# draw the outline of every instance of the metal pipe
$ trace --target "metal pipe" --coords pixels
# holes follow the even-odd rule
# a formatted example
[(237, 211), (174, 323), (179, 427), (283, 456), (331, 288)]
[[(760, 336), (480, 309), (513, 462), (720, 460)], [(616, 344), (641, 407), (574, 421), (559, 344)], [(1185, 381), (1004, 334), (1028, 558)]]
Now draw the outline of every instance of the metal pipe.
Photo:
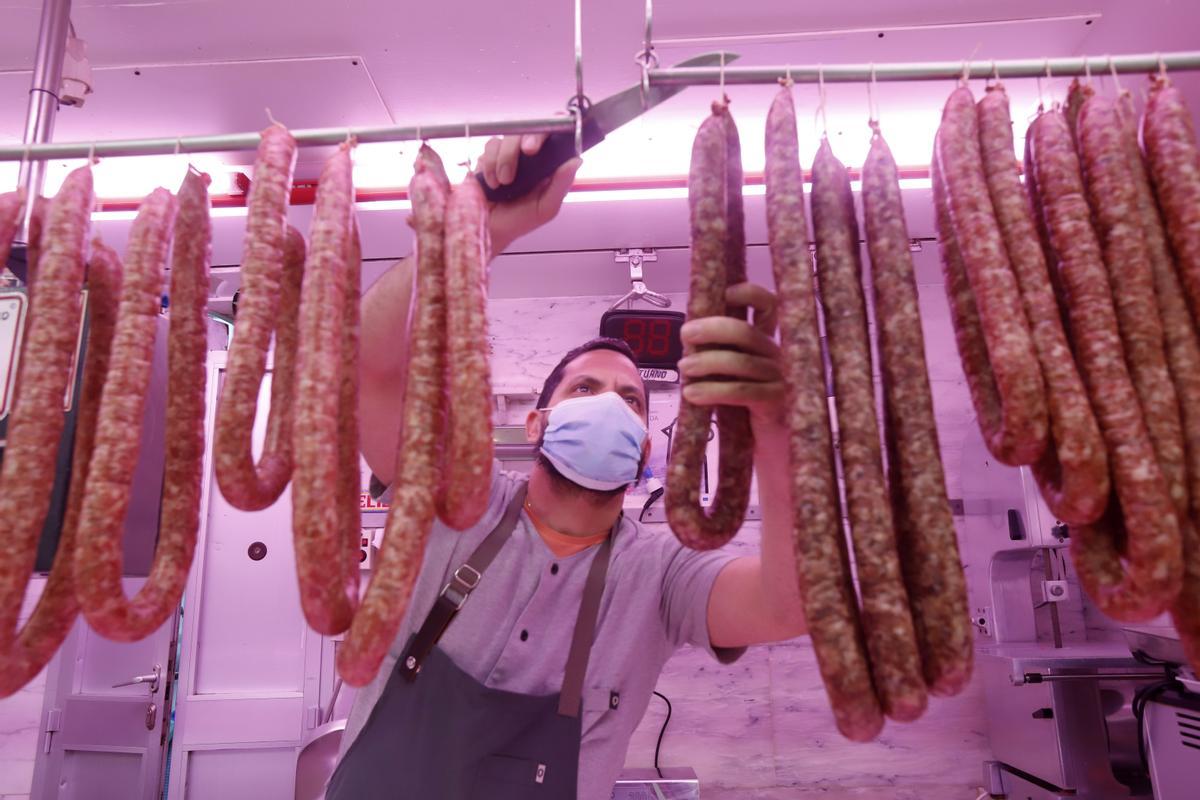
[[(361, 143), (465, 137), (469, 129), (471, 135), (504, 135), (511, 134), (573, 132), (576, 125), (571, 117), (556, 116), (536, 118), (462, 123), (425, 125), (305, 129), (293, 130), (292, 134), (301, 146), (337, 145), (351, 135)], [(117, 140), (90, 142), (60, 142), (28, 146), (14, 145), (0, 146), (0, 162), (22, 159), (26, 153), (33, 159), (83, 158), (93, 154), (98, 157), (157, 155), (184, 153), (254, 150), (258, 147), (261, 135), (257, 132), (239, 133), (188, 137)]]
[[(1108, 57), (1029, 60), (776, 66), (772, 67), (658, 68), (649, 70), (649, 82), (667, 85), (719, 84), (723, 71), (726, 84), (771, 83), (789, 74), (795, 82), (816, 83), (821, 75), (825, 82), (868, 82), (874, 72), (875, 81), (946, 80), (963, 76), (978, 78), (996, 76), (1013, 78), (1045, 76), (1048, 67), (1052, 76), (1065, 77), (1112, 69), (1122, 74), (1159, 70), (1200, 70), (1200, 50), (1157, 54), (1143, 54)], [(131, 156), (250, 150), (257, 148), (261, 136), (256, 132), (204, 136), (0, 146), (0, 161), (35, 159)], [(350, 134), (362, 143), (465, 137), (469, 131), (475, 135), (574, 132), (574, 119), (562, 117), (543, 117), (485, 122), (408, 126), (305, 129), (292, 132), (300, 146), (337, 145)]]
[[(952, 80), (965, 76), (969, 78), (1021, 78), (1082, 76), (1091, 72), (1097, 74), (1113, 69), (1120, 73), (1143, 73), (1160, 70), (1200, 70), (1200, 51), (1183, 51), (1159, 54), (983, 61), (957, 61), (861, 64), (817, 64), (752, 67), (724, 67), (724, 84), (774, 83), (789, 75), (796, 83), (817, 83), (820, 78), (826, 83), (868, 82), (873, 74), (876, 81)], [(720, 83), (722, 70), (714, 67), (655, 68), (648, 72), (651, 85), (711, 85)]]
[(1038, 673), (1028, 672), (1023, 674), (1023, 682), (1029, 684), (1049, 682), (1072, 681), (1128, 680), (1157, 679), (1164, 678), (1163, 670), (1153, 671), (1113, 673), (1060, 674), (1056, 673)]
[[(26, 146), (48, 142), (52, 138), (59, 101), (64, 53), (70, 22), (71, 0), (43, 0), (43, 4), (27, 109), (26, 123), (23, 141)], [(29, 229), (35, 197), (41, 194), (45, 173), (45, 162), (40, 159), (24, 159), (21, 164), (17, 186), (24, 188), (28, 199), (25, 208), (20, 237), (21, 242), (28, 242)]]

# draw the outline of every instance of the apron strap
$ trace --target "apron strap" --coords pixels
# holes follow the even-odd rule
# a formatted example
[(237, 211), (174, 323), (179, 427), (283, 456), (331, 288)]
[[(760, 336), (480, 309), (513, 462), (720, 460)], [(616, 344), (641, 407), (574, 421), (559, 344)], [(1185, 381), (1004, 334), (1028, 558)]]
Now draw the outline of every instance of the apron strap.
[(593, 559), (586, 581), (567, 661), (562, 688), (559, 698), (558, 714), (567, 717), (578, 717), (581, 710), (583, 687), (608, 569), (613, 543), (621, 525), (623, 515), (619, 515), (609, 536), (602, 544)]
[(478, 584), (484, 572), (492, 562), (512, 533), (522, 509), (527, 491), (527, 483), (522, 483), (517, 489), (499, 522), (475, 550), (463, 565), (457, 568), (435, 602), (428, 616), (400, 659), (400, 673), (410, 682), (414, 681), (423, 663)]

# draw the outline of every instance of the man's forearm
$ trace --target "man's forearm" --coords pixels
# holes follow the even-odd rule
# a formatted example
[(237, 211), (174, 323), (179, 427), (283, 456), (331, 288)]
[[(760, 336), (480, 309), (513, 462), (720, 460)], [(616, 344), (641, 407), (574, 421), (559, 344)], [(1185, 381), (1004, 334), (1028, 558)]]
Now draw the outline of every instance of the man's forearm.
[(755, 469), (762, 520), (760, 549), (763, 589), (772, 615), (782, 627), (784, 637), (789, 638), (805, 633), (806, 628), (799, 584), (796, 553), (793, 538), (794, 522), (790, 491), (791, 467), (788, 455), (788, 430), (782, 425), (771, 425), (770, 430), (756, 429)]
[(362, 452), (374, 474), (387, 484), (391, 482), (395, 465), (396, 447), (401, 429), (407, 355), (408, 320), (412, 296), (413, 264), (411, 256), (397, 262), (374, 283), (364, 295), (361, 304), (360, 379), (359, 411)]

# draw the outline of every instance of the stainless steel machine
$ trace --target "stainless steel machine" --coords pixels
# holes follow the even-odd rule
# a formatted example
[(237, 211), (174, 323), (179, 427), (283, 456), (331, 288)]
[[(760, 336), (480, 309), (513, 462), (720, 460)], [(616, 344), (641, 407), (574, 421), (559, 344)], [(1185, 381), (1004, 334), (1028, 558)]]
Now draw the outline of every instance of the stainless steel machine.
[[(964, 447), (962, 543), (977, 639), (977, 668), (984, 682), (992, 759), (983, 764), (984, 785), (991, 796), (1031, 800), (1137, 798), (1172, 800), (1200, 797), (1200, 700), (1177, 680), (1182, 653), (1164, 656), (1161, 646), (1152, 653), (1130, 640), (1121, 628), (1099, 615), (1081, 591), (1068, 557), (1069, 529), (1051, 516), (1027, 469), (1013, 469), (994, 462), (976, 432)], [(1154, 629), (1159, 640), (1171, 641), (1174, 631), (1165, 620)], [(1191, 773), (1190, 786), (1172, 777), (1181, 766)]]

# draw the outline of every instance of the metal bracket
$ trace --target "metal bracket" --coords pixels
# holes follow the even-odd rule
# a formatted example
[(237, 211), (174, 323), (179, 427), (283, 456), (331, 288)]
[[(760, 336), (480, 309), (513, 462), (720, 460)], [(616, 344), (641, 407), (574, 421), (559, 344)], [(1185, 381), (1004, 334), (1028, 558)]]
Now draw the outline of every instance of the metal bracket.
[(631, 290), (611, 305), (609, 310), (613, 310), (624, 303), (631, 307), (634, 300), (641, 300), (661, 308), (671, 307), (672, 301), (666, 296), (648, 289), (644, 280), (642, 267), (643, 263), (657, 261), (657, 255), (654, 249), (646, 248), (628, 248), (617, 250), (614, 254), (614, 261), (618, 263), (629, 263)]

